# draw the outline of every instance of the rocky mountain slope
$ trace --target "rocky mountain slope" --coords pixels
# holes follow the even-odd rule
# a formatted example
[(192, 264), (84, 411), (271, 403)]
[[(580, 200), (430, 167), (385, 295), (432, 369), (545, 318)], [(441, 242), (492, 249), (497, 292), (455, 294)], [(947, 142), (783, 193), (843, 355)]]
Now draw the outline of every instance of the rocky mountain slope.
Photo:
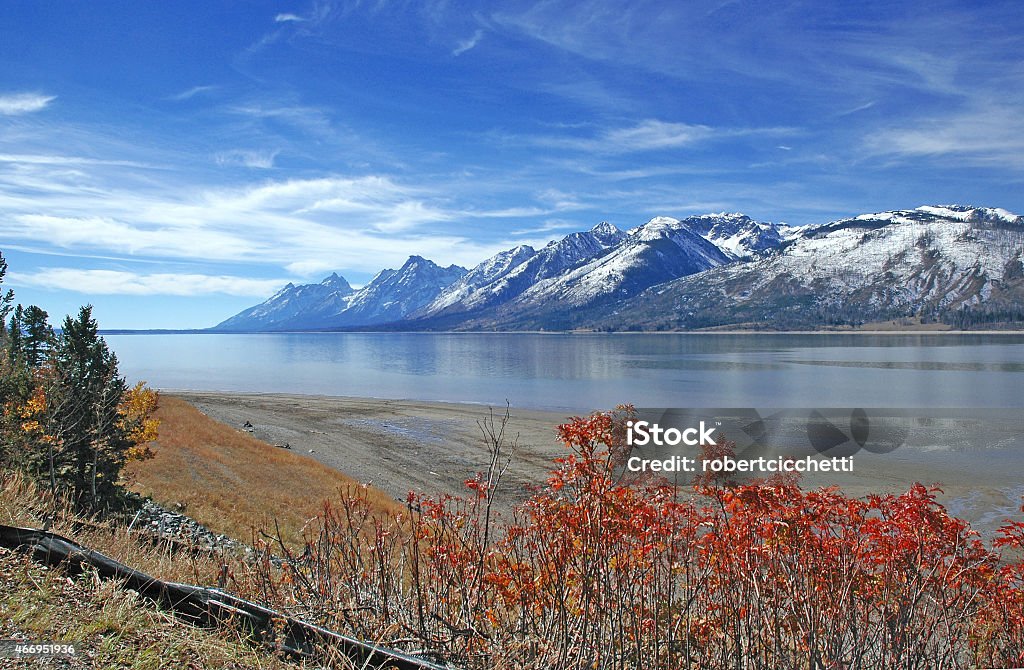
[(521, 245), (492, 256), (469, 271), (454, 266), (443, 268), (415, 255), (399, 270), (384, 270), (355, 293), (337, 274), (311, 286), (288, 286), (265, 303), (246, 310), (217, 326), (225, 330), (267, 330), (377, 326), (401, 330), (457, 329), (683, 329), (728, 326), (763, 328), (813, 328), (889, 320), (941, 321), (959, 328), (1024, 321), (1024, 219), (1005, 210), (953, 205), (867, 214), (814, 226), (795, 227), (755, 221), (742, 214), (709, 214), (683, 218), (657, 217), (625, 233), (607, 222), (552, 242), (540, 250)]
[(869, 214), (804, 229), (778, 251), (751, 262), (731, 264), (652, 288), (627, 304), (617, 304), (602, 315), (592, 315), (594, 327), (695, 328), (734, 324), (780, 328), (803, 328), (913, 318), (965, 326), (1018, 320), (1024, 305), (1024, 218), (999, 209), (961, 206), (929, 207)]
[(290, 284), (266, 301), (220, 323), (214, 329), (226, 331), (270, 331), (356, 327), (396, 322), (435, 299), (439, 293), (462, 277), (466, 272), (465, 268), (454, 265), (444, 268), (419, 256), (411, 256), (400, 269), (383, 269), (365, 286), (354, 292), (344, 279), (334, 274), (317, 284), (297, 286)]
[(541, 278), (513, 299), (497, 308), (472, 314), (465, 322), (465, 327), (523, 329), (561, 329), (572, 328), (586, 321), (589, 308), (631, 297), (648, 288), (676, 278), (697, 273), (730, 262), (731, 258), (721, 249), (691, 230), (680, 220), (667, 217), (657, 217), (625, 234), (617, 244), (595, 258), (555, 276)]
[(334, 273), (318, 284), (296, 285), (289, 283), (277, 293), (266, 301), (243, 311), (217, 325), (215, 329), (237, 331), (287, 329), (297, 323), (313, 321), (323, 316), (339, 312), (345, 309), (354, 291), (345, 279)]
[(415, 318), (423, 319), (469, 313), (505, 303), (520, 296), (542, 282), (564, 276), (582, 264), (601, 256), (624, 241), (628, 235), (606, 221), (585, 232), (577, 232), (551, 242), (538, 252), (527, 246), (522, 246), (500, 253), (477, 266), (460, 280), (447, 289), (431, 303), (412, 315)]

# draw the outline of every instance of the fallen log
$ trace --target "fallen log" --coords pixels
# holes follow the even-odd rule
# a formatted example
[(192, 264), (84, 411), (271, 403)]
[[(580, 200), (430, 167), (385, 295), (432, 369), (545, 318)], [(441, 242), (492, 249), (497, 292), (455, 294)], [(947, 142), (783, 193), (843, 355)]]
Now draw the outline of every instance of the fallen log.
[(36, 560), (52, 566), (63, 565), (72, 573), (80, 573), (91, 567), (103, 578), (123, 581), (126, 587), (195, 624), (212, 627), (230, 624), (243, 627), (259, 642), (297, 657), (319, 657), (327, 649), (335, 649), (351, 659), (360, 667), (401, 670), (452, 670), (452, 666), (442, 665), (395, 650), (369, 643), (314, 625), (235, 596), (220, 589), (163, 581), (141, 572), (56, 534), (43, 530), (0, 525), (0, 545), (12, 549), (29, 549)]

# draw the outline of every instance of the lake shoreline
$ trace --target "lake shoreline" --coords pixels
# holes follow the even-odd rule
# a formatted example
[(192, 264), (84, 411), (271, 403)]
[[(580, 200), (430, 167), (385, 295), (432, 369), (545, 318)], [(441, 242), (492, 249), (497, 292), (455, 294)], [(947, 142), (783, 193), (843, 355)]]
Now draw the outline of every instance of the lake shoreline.
[(309, 335), (360, 334), (379, 335), (383, 334), (430, 335), (510, 335), (520, 334), (541, 335), (599, 335), (603, 336), (688, 335), (778, 335), (783, 336), (806, 335), (877, 335), (911, 336), (916, 335), (995, 335), (1024, 336), (1024, 330), (999, 329), (993, 330), (973, 330), (935, 329), (923, 327), (915, 329), (872, 329), (781, 330), (727, 329), (643, 331), (549, 330), (468, 330), (436, 331), (404, 330), (297, 330), (275, 331), (232, 331), (209, 329), (139, 329), (135, 330), (119, 329), (100, 330), (99, 335), (287, 335), (296, 334)]
[[(186, 401), (211, 418), (265, 441), (269, 450), (285, 446), (360, 481), (384, 490), (392, 499), (404, 501), (409, 491), (435, 496), (465, 494), (465, 481), (486, 469), (490, 454), (479, 425), (493, 417), (497, 428), (506, 408), (479, 404), (298, 394), (297, 393), (163, 392)], [(893, 454), (879, 455), (860, 452), (853, 474), (805, 476), (801, 484), (806, 488), (837, 485), (852, 496), (905, 492), (914, 482), (942, 485), (938, 499), (954, 514), (966, 519), (984, 534), (992, 534), (1005, 517), (1020, 517), (1018, 510), (1024, 487), (1001, 458), (988, 458), (983, 451), (969, 458), (972, 467), (964, 467), (964, 454), (899, 450)], [(542, 484), (555, 464), (552, 460), (568, 452), (557, 439), (556, 427), (572, 418), (565, 412), (512, 408), (505, 435), (506, 450), (515, 445), (515, 456), (506, 478), (502, 506), (505, 510), (526, 498), (526, 487)]]
[(144, 381), (161, 390), (273, 393), (446, 402), (501, 406), (508, 400), (515, 407), (573, 413), (582, 413), (629, 403), (639, 407), (1001, 407), (1018, 402), (1021, 376), (1024, 371), (1024, 337), (1017, 335), (869, 336), (755, 334), (642, 337), (567, 335), (395, 334), (337, 333), (198, 336), (154, 335), (148, 337), (110, 336), (106, 342), (118, 357), (120, 371), (132, 382)]
[[(506, 407), (480, 404), (296, 394), (181, 391), (161, 392), (186, 401), (213, 419), (277, 447), (285, 447), (387, 492), (392, 498), (403, 501), (410, 490), (432, 495), (464, 493), (464, 481), (487, 468), (490, 453), (481, 428), (492, 422), (498, 432)], [(542, 410), (511, 408), (503, 439), (505, 449), (516, 449), (516, 458), (506, 477), (512, 489), (544, 482), (555, 458), (567, 451), (557, 439), (556, 427), (572, 418), (568, 413)]]

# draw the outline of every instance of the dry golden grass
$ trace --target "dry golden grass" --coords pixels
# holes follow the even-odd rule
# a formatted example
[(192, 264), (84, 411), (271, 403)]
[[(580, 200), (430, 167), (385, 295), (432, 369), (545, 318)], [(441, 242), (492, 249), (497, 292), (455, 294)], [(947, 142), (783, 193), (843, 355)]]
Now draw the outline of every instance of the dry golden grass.
[[(132, 490), (151, 497), (163, 506), (184, 505), (184, 513), (216, 532), (244, 541), (250, 540), (253, 527), (273, 529), (275, 518), (286, 540), (298, 542), (303, 525), (317, 514), (325, 499), (336, 498), (340, 489), (360, 485), (355, 480), (308, 457), (267, 444), (246, 433), (212, 420), (188, 403), (176, 397), (161, 396), (156, 416), (160, 419), (159, 436), (153, 447), (155, 458), (130, 464), (126, 471)], [(380, 490), (368, 490), (368, 496), (373, 507), (383, 513), (405, 509)]]
[(206, 585), (215, 584), (222, 564), (213, 555), (173, 553), (165, 542), (155, 546), (129, 533), (126, 526), (115, 521), (99, 522), (77, 515), (65, 501), (55, 500), (49, 492), (17, 472), (0, 472), (0, 523), (31, 528), (41, 528), (49, 521), (51, 531), (150, 575), (166, 580)]
[[(294, 662), (252, 642), (246, 634), (230, 626), (213, 629), (196, 628), (131, 591), (123, 590), (119, 582), (102, 580), (90, 568), (74, 579), (62, 568), (49, 568), (34, 562), (26, 555), (0, 546), (0, 639), (21, 639), (70, 643), (77, 649), (75, 657), (51, 664), (43, 661), (40, 667), (85, 668), (100, 667), (121, 670), (244, 668), (279, 670), (330, 667), (345, 670), (364, 670), (335, 650), (323, 649), (324, 658)], [(165, 580), (211, 586), (216, 585), (222, 558), (209, 554), (173, 551), (164, 543), (155, 545), (142, 541), (117, 522), (97, 522), (74, 514), (69, 506), (16, 471), (0, 471), (0, 524), (40, 528), (49, 519), (52, 531), (147, 574)], [(230, 578), (227, 588), (248, 599), (260, 597), (260, 587), (251, 580), (251, 566), (227, 557)], [(0, 670), (25, 667), (32, 662), (0, 659)]]
[(16, 637), (38, 642), (52, 641), (75, 646), (75, 656), (59, 662), (0, 660), (0, 668), (46, 667), (79, 668), (105, 668), (123, 670), (158, 670), (164, 668), (186, 668), (197, 670), (220, 668), (264, 668), (270, 670), (286, 670), (312, 666), (287, 662), (268, 651), (257, 648), (241, 638), (240, 634), (230, 629), (204, 630), (181, 621), (130, 591), (122, 590), (116, 582), (96, 580), (90, 572), (72, 580), (60, 569), (47, 569), (12, 551), (0, 549), (0, 612), (0, 638)]

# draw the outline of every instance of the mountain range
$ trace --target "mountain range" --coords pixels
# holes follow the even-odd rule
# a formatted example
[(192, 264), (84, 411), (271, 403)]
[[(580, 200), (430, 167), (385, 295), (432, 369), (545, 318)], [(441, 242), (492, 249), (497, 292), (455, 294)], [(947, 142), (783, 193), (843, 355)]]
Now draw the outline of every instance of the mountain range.
[(468, 270), (454, 265), (445, 268), (414, 255), (399, 270), (385, 269), (357, 291), (336, 273), (316, 284), (286, 286), (269, 299), (216, 325), (216, 331), (257, 331), (355, 329), (422, 330), (674, 330), (720, 328), (813, 329), (889, 321), (901, 323), (944, 323), (958, 328), (1007, 326), (1024, 322), (1024, 218), (1001, 209), (948, 205), (866, 214), (823, 224), (797, 227), (756, 221), (742, 214), (708, 214), (678, 219), (662, 215), (625, 232), (606, 222), (556, 240), (539, 249), (523, 245), (503, 251)]

